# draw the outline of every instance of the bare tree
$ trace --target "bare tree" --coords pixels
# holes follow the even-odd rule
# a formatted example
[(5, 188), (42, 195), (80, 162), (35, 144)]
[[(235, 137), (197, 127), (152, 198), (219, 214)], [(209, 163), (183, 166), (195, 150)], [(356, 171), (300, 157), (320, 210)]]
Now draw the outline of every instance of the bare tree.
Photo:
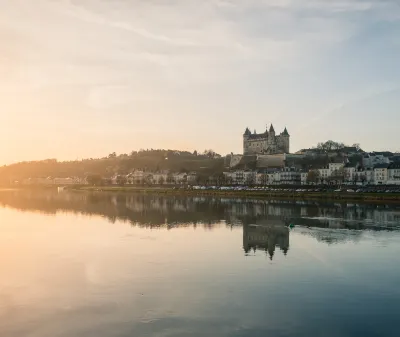
[(340, 150), (346, 146), (345, 144), (341, 142), (337, 142), (330, 140), (329, 140), (325, 142), (321, 142), (317, 144), (317, 149), (324, 151)]
[(307, 177), (307, 181), (308, 183), (312, 183), (314, 184), (318, 183), (318, 182), (320, 178), (320, 172), (317, 170), (310, 170), (308, 173)]
[(226, 185), (232, 185), (233, 181), (232, 177), (230, 176), (226, 176), (225, 179)]
[(266, 185), (267, 184), (267, 180), (268, 180), (267, 176), (264, 172), (261, 177), (261, 183), (262, 185)]
[(345, 177), (344, 169), (342, 168), (341, 168), (333, 171), (331, 177), (330, 176), (330, 181), (336, 183), (336, 184), (340, 184), (344, 182), (343, 181)]
[(251, 173), (251, 175), (247, 175), (246, 180), (246, 184), (250, 186), (254, 185), (255, 181), (254, 177)]

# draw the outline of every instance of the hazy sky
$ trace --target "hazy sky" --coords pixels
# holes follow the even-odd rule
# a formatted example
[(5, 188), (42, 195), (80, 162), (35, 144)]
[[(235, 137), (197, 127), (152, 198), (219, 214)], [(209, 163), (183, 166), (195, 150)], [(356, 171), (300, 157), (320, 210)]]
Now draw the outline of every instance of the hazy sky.
[(332, 139), (352, 144), (358, 141), (365, 150), (400, 149), (400, 0), (89, 0), (0, 0), (0, 164), (23, 160), (50, 158), (68, 159), (103, 156), (111, 152), (126, 153), (139, 148), (213, 149), (220, 153), (241, 152), (244, 127), (261, 131), (272, 122), (279, 133), (286, 125), (291, 136), (291, 151), (309, 147), (320, 141)]

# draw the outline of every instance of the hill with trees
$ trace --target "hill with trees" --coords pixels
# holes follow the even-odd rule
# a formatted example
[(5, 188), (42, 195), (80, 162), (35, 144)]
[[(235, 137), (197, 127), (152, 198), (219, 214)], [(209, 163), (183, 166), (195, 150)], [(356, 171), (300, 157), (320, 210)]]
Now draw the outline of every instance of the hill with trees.
[(58, 161), (55, 159), (49, 159), (38, 161), (22, 162), (0, 167), (0, 183), (4, 185), (14, 181), (18, 181), (32, 177), (85, 177), (89, 175), (100, 175), (104, 177), (110, 177), (116, 174), (126, 174), (134, 170), (141, 170), (154, 172), (167, 170), (173, 172), (186, 172), (195, 171), (205, 175), (211, 175), (223, 172), (224, 168), (224, 158), (212, 150), (206, 150), (200, 154), (195, 150), (193, 153), (185, 151), (156, 149), (147, 150), (133, 151), (129, 154), (122, 154), (118, 155), (114, 152), (105, 157), (95, 159), (91, 158), (78, 161)]

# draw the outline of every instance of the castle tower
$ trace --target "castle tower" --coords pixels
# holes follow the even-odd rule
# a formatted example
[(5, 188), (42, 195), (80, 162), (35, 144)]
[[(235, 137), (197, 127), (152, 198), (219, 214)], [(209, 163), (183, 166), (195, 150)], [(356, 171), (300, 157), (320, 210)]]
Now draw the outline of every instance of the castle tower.
[(251, 135), (251, 132), (247, 126), (243, 135), (243, 154), (247, 154), (248, 152), (248, 141)]
[(275, 142), (275, 131), (273, 125), (271, 124), (269, 131), (269, 138), (271, 142)]
[(288, 132), (286, 126), (284, 130), (281, 134), (282, 140), (284, 147), (285, 153), (290, 153), (290, 136)]

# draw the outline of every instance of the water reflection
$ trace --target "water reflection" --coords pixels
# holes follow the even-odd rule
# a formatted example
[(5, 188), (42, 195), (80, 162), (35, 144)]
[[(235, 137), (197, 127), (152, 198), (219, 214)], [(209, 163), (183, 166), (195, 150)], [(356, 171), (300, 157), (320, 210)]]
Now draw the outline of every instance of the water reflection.
[(356, 231), (336, 231), (340, 229), (351, 229), (390, 230), (400, 227), (400, 206), (357, 204), (339, 204), (318, 202), (266, 200), (247, 200), (243, 199), (169, 196), (134, 194), (59, 192), (51, 190), (33, 191), (28, 189), (18, 191), (0, 191), (0, 205), (26, 211), (32, 211), (53, 214), (60, 212), (71, 212), (94, 216), (103, 216), (113, 223), (117, 220), (128, 222), (134, 226), (154, 228), (163, 227), (169, 228), (189, 226), (200, 226), (211, 229), (222, 221), (228, 226), (243, 226), (243, 248), (246, 254), (253, 250), (265, 250), (272, 260), (276, 246), (286, 254), (289, 248), (289, 236), (288, 225), (295, 225), (302, 234), (313, 237), (319, 241), (329, 244), (350, 240), (357, 241), (361, 233)]
[(269, 256), (272, 261), (274, 254), (276, 246), (283, 251), (284, 255), (286, 255), (289, 249), (289, 229), (284, 226), (259, 226), (247, 224), (243, 226), (243, 249), (247, 255), (252, 249), (253, 251), (260, 250), (265, 251)]
[(119, 220), (128, 221), (135, 225), (153, 227), (179, 225), (196, 225), (201, 224), (212, 228), (214, 224), (224, 220), (229, 226), (252, 224), (274, 226), (286, 226), (290, 224), (312, 227), (343, 229), (392, 229), (400, 226), (400, 206), (361, 204), (344, 204), (320, 202), (239, 199), (195, 197), (185, 197), (133, 194), (93, 193), (67, 192), (58, 193), (52, 190), (42, 191), (0, 191), (0, 205), (4, 207), (10, 207), (24, 211), (37, 211), (49, 214), (54, 214), (58, 212), (71, 212), (89, 215), (99, 215), (107, 218), (112, 222)]
[(396, 336), (397, 309), (400, 302), (398, 261), (400, 232), (396, 231), (400, 209), (394, 206), (337, 204), (213, 198), (195, 198), (121, 194), (24, 191), (0, 191), (0, 274), (4, 276), (0, 280), (0, 336), (14, 337), (97, 336), (227, 336), (309, 336), (313, 334), (335, 336)]

